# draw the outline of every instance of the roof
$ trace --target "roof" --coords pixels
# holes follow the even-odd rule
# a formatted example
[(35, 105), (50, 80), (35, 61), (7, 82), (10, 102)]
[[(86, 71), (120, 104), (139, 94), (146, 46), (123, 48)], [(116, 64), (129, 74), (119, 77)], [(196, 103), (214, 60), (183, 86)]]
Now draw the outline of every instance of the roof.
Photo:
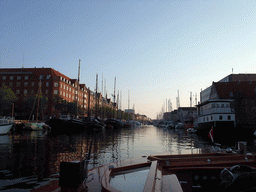
[(256, 81), (247, 81), (242, 82), (214, 82), (213, 84), (220, 99), (231, 98), (232, 94), (234, 95), (236, 93), (240, 92), (243, 96), (244, 97), (255, 97), (255, 95)]
[(58, 77), (60, 76), (68, 80), (72, 79), (63, 74), (59, 72), (52, 68), (1, 68), (0, 71), (0, 73), (13, 73), (17, 72), (17, 74), (21, 73), (20, 74), (25, 72), (26, 73), (32, 72), (36, 77), (40, 75), (51, 75), (53, 77), (57, 76)]

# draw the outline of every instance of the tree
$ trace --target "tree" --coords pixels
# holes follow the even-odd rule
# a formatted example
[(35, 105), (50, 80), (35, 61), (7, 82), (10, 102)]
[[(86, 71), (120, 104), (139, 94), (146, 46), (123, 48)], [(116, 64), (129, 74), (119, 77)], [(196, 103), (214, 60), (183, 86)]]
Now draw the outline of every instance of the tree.
[(8, 86), (3, 86), (0, 90), (0, 101), (1, 115), (5, 115), (13, 113), (12, 112), (12, 107), (14, 103), (17, 99), (17, 98), (11, 89), (12, 88), (6, 87)]

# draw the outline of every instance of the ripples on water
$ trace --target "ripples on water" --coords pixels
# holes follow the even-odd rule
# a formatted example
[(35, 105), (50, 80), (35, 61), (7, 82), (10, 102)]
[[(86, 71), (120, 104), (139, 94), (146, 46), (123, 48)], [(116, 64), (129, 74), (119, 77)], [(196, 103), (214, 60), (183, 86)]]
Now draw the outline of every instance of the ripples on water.
[[(7, 191), (30, 191), (30, 189), (40, 186), (52, 179), (58, 177), (60, 161), (67, 161), (80, 160), (86, 158), (89, 148), (90, 141), (93, 141), (91, 159), (88, 168), (92, 168), (122, 159), (133, 158), (155, 154), (163, 153), (174, 154), (183, 154), (207, 152), (210, 142), (201, 138), (195, 134), (189, 134), (182, 130), (171, 130), (149, 126), (142, 126), (133, 128), (110, 131), (104, 130), (96, 134), (82, 134), (72, 135), (46, 136), (42, 131), (27, 132), (20, 134), (6, 135), (0, 136), (0, 190)], [(255, 147), (254, 142), (252, 145)]]

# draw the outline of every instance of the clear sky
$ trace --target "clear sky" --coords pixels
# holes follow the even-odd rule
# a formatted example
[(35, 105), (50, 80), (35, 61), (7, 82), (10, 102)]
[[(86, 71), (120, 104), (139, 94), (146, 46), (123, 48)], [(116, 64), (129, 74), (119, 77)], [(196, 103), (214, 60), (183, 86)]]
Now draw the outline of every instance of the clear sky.
[(200, 90), (210, 86), (213, 81), (217, 81), (232, 73), (232, 67), (234, 73), (256, 73), (256, 1), (238, 0), (208, 0), (196, 1), (180, 0), (47, 0), (0, 0), (0, 68), (33, 67), (48, 67), (53, 68), (71, 78), (77, 78), (78, 72), (79, 59), (81, 60), (80, 83), (84, 83), (94, 91), (96, 87), (96, 74), (99, 74), (99, 89), (102, 90), (102, 75), (109, 98), (114, 91), (114, 80), (116, 76), (116, 91), (122, 91), (122, 109), (128, 108), (128, 89), (130, 93), (130, 108), (136, 107), (134, 112), (146, 115), (151, 118), (155, 118), (157, 113), (161, 112), (166, 100), (171, 100), (174, 109), (176, 109), (176, 99), (179, 89), (180, 107), (190, 107), (190, 91), (199, 98)]

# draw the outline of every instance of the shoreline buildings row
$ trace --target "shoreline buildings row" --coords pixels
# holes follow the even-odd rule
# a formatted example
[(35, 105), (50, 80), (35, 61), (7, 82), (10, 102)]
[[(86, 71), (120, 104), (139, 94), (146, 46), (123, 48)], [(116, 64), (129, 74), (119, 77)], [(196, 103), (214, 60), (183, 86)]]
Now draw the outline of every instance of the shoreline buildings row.
[(256, 74), (231, 74), (216, 82), (212, 82), (212, 85), (208, 87), (200, 92), (200, 102), (194, 107), (180, 107), (176, 110), (164, 114), (164, 120), (172, 120), (189, 121), (193, 115), (194, 125), (198, 130), (205, 130), (206, 133), (213, 127), (217, 131), (221, 133), (234, 131), (239, 132), (246, 130), (251, 132), (255, 130), (256, 126)]
[[(6, 86), (10, 88), (14, 93), (19, 100), (25, 97), (37, 96), (39, 88), (42, 95), (47, 98), (47, 106), (45, 112), (45, 116), (58, 116), (59, 112), (54, 106), (54, 98), (60, 97), (64, 100), (68, 102), (77, 102), (81, 109), (84, 116), (88, 116), (88, 110), (95, 109), (96, 105), (110, 108), (110, 109), (117, 110), (117, 105), (108, 98), (104, 97), (99, 91), (96, 96), (96, 92), (90, 90), (86, 85), (79, 82), (78, 79), (73, 79), (59, 72), (52, 68), (0, 68), (0, 83), (1, 87)], [(144, 115), (134, 114), (136, 120), (145, 121), (149, 119)]]

